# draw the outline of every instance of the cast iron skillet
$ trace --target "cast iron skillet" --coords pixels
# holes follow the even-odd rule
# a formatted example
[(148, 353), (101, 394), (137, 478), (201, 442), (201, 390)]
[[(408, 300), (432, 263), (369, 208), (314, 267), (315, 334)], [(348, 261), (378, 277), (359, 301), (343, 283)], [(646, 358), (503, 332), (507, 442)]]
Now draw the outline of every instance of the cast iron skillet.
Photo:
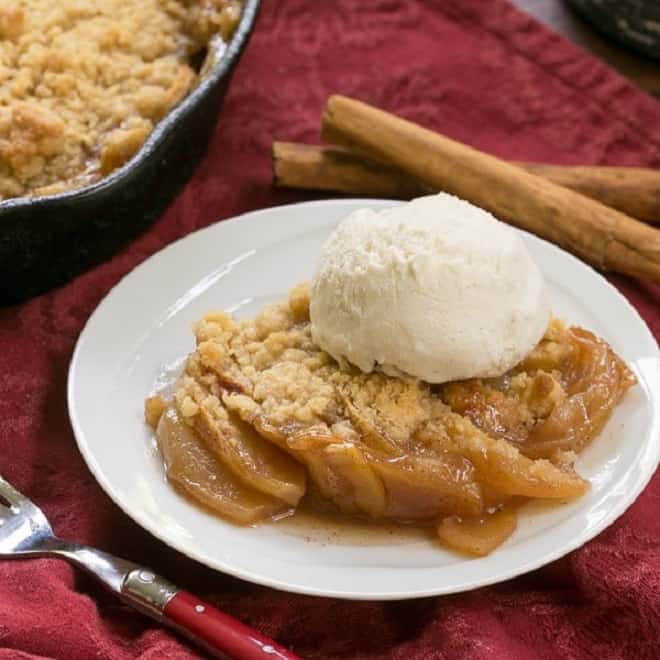
[(658, 0), (569, 0), (569, 3), (597, 28), (606, 35), (617, 40), (623, 45), (656, 59), (660, 59), (660, 34), (657, 27), (660, 20), (660, 8)]
[(13, 304), (70, 279), (84, 269), (107, 258), (148, 226), (169, 204), (193, 172), (207, 145), (232, 74), (251, 33), (261, 0), (245, 0), (241, 20), (225, 53), (206, 73), (195, 88), (159, 122), (135, 156), (111, 175), (87, 187), (50, 196), (14, 198), (0, 203), (0, 305)]

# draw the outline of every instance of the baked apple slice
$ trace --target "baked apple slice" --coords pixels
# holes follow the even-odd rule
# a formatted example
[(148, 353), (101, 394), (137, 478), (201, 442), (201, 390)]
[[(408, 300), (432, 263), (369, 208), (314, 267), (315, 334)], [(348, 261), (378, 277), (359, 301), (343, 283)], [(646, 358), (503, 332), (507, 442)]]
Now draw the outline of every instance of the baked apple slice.
[(231, 521), (240, 524), (247, 525), (286, 514), (292, 508), (290, 504), (251, 488), (241, 481), (210, 453), (188, 425), (182, 422), (176, 411), (172, 406), (161, 415), (156, 432), (158, 446), (164, 461), (168, 480), (184, 492), (187, 496)]

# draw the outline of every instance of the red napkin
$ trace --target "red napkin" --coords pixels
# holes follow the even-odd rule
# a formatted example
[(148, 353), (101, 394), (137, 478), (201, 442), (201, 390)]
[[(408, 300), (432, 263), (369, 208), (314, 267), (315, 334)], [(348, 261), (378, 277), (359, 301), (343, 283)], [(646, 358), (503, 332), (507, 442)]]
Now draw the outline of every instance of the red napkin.
[[(334, 2), (265, 0), (257, 29), (237, 71), (206, 159), (179, 198), (153, 228), (114, 258), (63, 287), (17, 307), (0, 311), (0, 472), (43, 507), (58, 534), (146, 564), (310, 658), (657, 658), (660, 642), (660, 480), (656, 477), (626, 514), (598, 538), (563, 559), (518, 579), (465, 594), (397, 603), (353, 602), (289, 595), (222, 576), (182, 556), (150, 537), (113, 505), (88, 472), (76, 448), (67, 417), (65, 395), (67, 368), (76, 339), (91, 310), (122, 276), (158, 249), (195, 229), (240, 212), (306, 198), (301, 194), (272, 191), (269, 149), (274, 139), (316, 141), (322, 107), (329, 93), (341, 92), (381, 106), (505, 158), (563, 163), (660, 165), (660, 105), (597, 61), (501, 0), (338, 0)], [(91, 580), (55, 559), (0, 563), (0, 660), (38, 658), (166, 659), (199, 657), (192, 647), (106, 594)], [(635, 305), (658, 338), (660, 334), (660, 288), (619, 277), (610, 278)]]

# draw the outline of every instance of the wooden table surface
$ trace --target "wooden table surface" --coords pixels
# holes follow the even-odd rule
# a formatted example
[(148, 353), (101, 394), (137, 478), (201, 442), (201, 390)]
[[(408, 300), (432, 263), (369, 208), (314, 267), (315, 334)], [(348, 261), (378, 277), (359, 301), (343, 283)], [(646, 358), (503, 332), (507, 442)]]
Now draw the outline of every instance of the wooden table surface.
[(602, 35), (562, 0), (512, 0), (515, 4), (555, 30), (605, 61), (648, 92), (660, 96), (660, 61), (653, 60), (635, 52)]

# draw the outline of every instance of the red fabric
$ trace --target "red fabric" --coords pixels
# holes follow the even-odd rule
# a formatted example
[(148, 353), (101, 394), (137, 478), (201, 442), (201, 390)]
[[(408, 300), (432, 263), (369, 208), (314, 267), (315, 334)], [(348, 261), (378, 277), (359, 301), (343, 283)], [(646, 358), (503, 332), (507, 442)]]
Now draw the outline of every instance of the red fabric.
[[(278, 593), (217, 574), (175, 553), (140, 529), (111, 503), (90, 475), (78, 453), (67, 417), (65, 397), (66, 373), (75, 340), (89, 314), (121, 276), (169, 242), (211, 222), (242, 212), (307, 197), (271, 190), (269, 149), (273, 139), (317, 141), (321, 109), (328, 93), (342, 92), (388, 108), (461, 140), (507, 158), (566, 163), (660, 165), (660, 105), (606, 67), (501, 0), (335, 0), (266, 0), (254, 35), (236, 74), (208, 154), (187, 188), (154, 227), (117, 256), (56, 291), (0, 313), (0, 472), (41, 505), (59, 534), (143, 562), (309, 658), (656, 658), (660, 644), (660, 480), (657, 476), (623, 518), (582, 549), (538, 571), (506, 583), (460, 595), (399, 603), (346, 602)], [(0, 660), (19, 658), (110, 659), (198, 658), (193, 648), (103, 593), (93, 581), (56, 560), (0, 563)], [(619, 277), (611, 278), (639, 310), (658, 338), (660, 334), (660, 288)]]

